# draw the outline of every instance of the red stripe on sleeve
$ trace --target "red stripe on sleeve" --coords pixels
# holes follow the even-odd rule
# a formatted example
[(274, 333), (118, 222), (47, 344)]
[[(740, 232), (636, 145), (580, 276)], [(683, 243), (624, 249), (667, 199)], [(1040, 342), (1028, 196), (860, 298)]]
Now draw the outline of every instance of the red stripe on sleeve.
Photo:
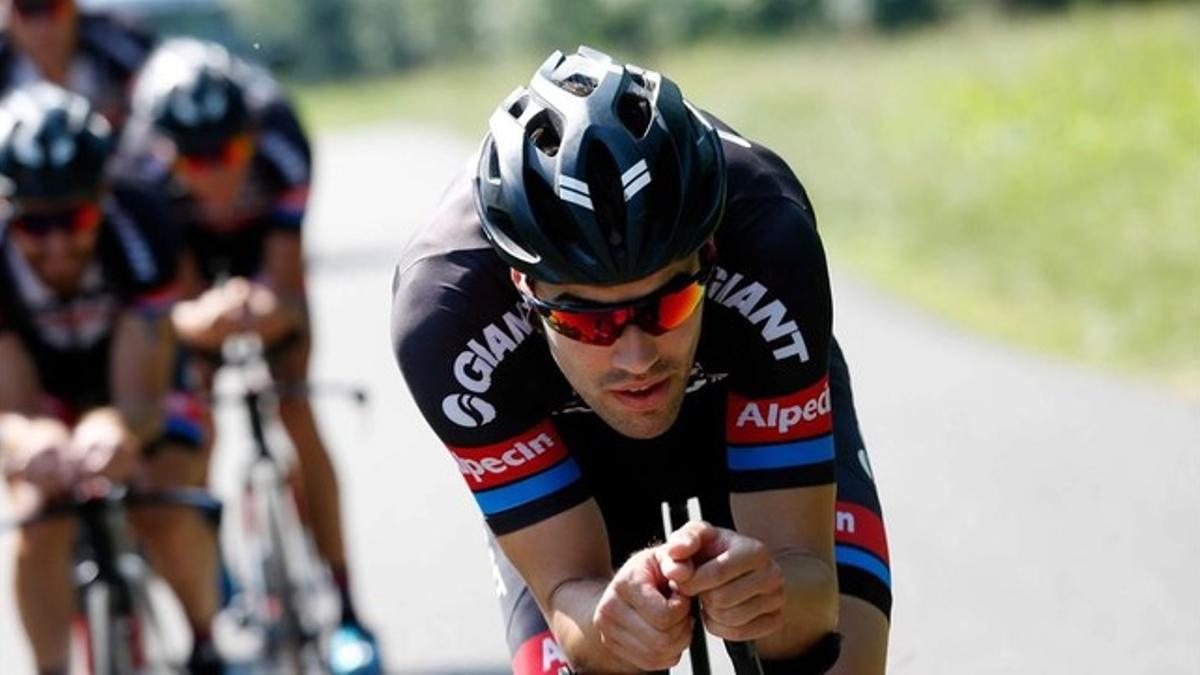
[(760, 399), (747, 399), (732, 393), (727, 398), (726, 437), (728, 442), (736, 444), (761, 444), (808, 439), (829, 433), (832, 428), (830, 395), (827, 375), (814, 385), (788, 396)]
[(550, 420), (545, 420), (529, 430), (500, 443), (474, 448), (464, 448), (448, 446), (471, 490), (476, 492), (500, 486), (540, 472), (556, 464), (567, 456), (566, 448)]
[(560, 647), (551, 632), (547, 630), (534, 636), (521, 645), (513, 659), (512, 666), (514, 675), (557, 675), (561, 667), (570, 667)]
[(885, 529), (882, 519), (876, 514), (868, 509), (853, 503), (840, 501), (836, 503), (835, 538), (837, 543), (854, 545), (870, 552), (886, 563), (890, 563)]

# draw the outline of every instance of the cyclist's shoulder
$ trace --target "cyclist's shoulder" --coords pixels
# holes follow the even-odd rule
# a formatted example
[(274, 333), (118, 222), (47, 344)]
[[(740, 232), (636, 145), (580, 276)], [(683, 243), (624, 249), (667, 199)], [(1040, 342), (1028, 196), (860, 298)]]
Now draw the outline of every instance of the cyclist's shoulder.
[(150, 186), (129, 182), (117, 184), (104, 204), (104, 223), (98, 250), (104, 271), (112, 276), (111, 282), (130, 293), (138, 293), (161, 286), (174, 278), (180, 242), (179, 234), (160, 192)]
[(155, 44), (154, 37), (125, 19), (105, 13), (97, 12), (82, 12), (79, 19), (79, 44), (82, 51), (90, 56), (104, 60), (128, 77), (133, 76), (149, 56)]
[(401, 250), (396, 267), (396, 282), (394, 290), (397, 294), (419, 292), (457, 295), (489, 286), (500, 286), (515, 298), (508, 280), (507, 268), (488, 243), (475, 209), (469, 174), (463, 171), (453, 179), (443, 195), (432, 216), (413, 232)]
[(283, 189), (311, 182), (312, 162), (311, 143), (290, 100), (286, 98), (271, 79), (270, 81), (261, 85), (262, 91), (247, 90), (248, 103), (257, 127), (258, 139), (257, 165), (265, 174), (269, 182), (277, 182)]

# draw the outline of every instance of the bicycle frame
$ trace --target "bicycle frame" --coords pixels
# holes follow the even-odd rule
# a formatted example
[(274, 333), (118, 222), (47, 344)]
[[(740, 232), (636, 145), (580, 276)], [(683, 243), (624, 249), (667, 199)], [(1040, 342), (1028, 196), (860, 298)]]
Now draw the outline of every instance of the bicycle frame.
[(91, 675), (154, 675), (183, 673), (182, 666), (166, 663), (166, 638), (148, 591), (151, 572), (134, 545), (126, 516), (127, 509), (158, 506), (179, 506), (196, 509), (213, 522), (219, 520), (221, 505), (203, 490), (182, 488), (150, 493), (133, 493), (124, 488), (110, 486), (102, 493), (79, 492), (70, 500), (51, 504), (38, 512), (12, 522), (0, 524), (0, 531), (25, 527), (53, 519), (72, 517), (79, 522), (81, 548), (74, 567), (74, 581), (78, 595), (78, 614), (73, 622), (76, 662), (73, 672)]
[[(260, 632), (263, 661), (278, 664), (287, 673), (327, 673), (328, 669), (320, 647), (322, 628), (314, 610), (319, 588), (329, 586), (301, 519), (295, 496), (289, 481), (289, 468), (268, 439), (271, 405), (281, 396), (311, 396), (312, 390), (307, 386), (282, 386), (272, 381), (266, 369), (261, 343), (249, 336), (234, 338), (226, 349), (226, 365), (236, 368), (242, 373), (243, 388), (236, 397), (247, 416), (253, 448), (242, 479), (242, 530), (239, 545), (243, 547), (246, 586), (234, 603), (244, 612), (239, 625), (251, 625)], [(356, 400), (364, 400), (365, 394), (351, 389)]]

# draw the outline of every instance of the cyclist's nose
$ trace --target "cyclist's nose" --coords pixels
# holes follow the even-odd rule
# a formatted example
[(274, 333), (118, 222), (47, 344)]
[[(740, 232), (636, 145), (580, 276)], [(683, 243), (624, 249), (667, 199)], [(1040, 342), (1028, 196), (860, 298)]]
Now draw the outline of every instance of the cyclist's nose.
[(636, 326), (631, 324), (626, 326), (617, 341), (613, 344), (611, 358), (611, 367), (636, 375), (647, 372), (659, 358), (658, 346), (653, 337)]

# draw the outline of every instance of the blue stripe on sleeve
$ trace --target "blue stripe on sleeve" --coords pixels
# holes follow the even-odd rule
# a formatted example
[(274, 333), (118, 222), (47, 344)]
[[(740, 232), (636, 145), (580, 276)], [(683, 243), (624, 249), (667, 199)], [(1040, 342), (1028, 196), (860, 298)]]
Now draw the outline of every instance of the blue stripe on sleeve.
[(780, 444), (745, 446), (727, 446), (727, 461), (730, 469), (743, 471), (782, 468), (809, 465), (834, 460), (835, 455), (833, 438), (830, 433), (819, 438)]
[(890, 569), (877, 557), (860, 549), (839, 544), (835, 548), (835, 557), (837, 564), (852, 566), (863, 570), (879, 578), (889, 589), (891, 586)]
[(200, 424), (184, 417), (173, 415), (168, 415), (165, 420), (164, 429), (166, 435), (183, 440), (197, 447), (201, 446), (203, 441), (203, 430)]
[(476, 501), (485, 515), (490, 515), (516, 507), (546, 496), (564, 488), (579, 479), (580, 471), (573, 459), (569, 459), (544, 472), (528, 477), (510, 485), (475, 494)]

